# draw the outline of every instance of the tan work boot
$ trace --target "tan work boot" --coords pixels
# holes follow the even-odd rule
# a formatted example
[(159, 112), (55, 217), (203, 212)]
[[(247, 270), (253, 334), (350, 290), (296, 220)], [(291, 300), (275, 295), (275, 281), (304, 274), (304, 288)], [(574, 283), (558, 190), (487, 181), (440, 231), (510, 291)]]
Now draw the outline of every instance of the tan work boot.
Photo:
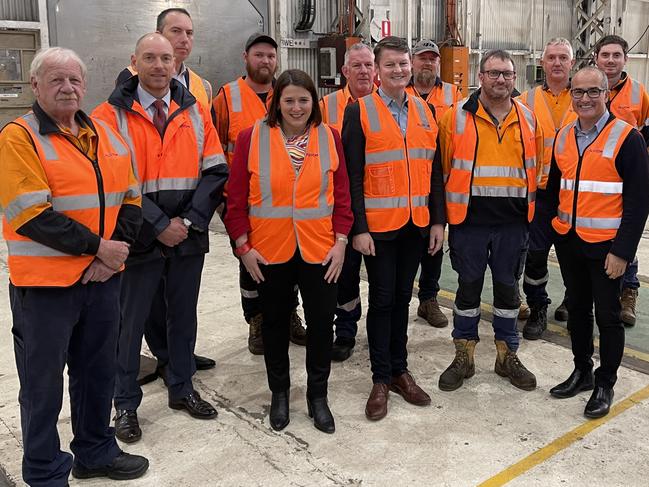
[(516, 353), (510, 350), (505, 341), (495, 340), (497, 354), (494, 371), (500, 376), (509, 378), (512, 385), (523, 390), (530, 391), (536, 389), (536, 378), (520, 361)]
[(622, 309), (620, 314), (620, 318), (622, 322), (626, 325), (630, 326), (634, 326), (636, 322), (636, 302), (638, 294), (638, 290), (626, 288), (623, 288), (622, 295), (620, 301)]
[(441, 328), (448, 326), (448, 319), (440, 309), (439, 305), (435, 297), (428, 299), (420, 302), (417, 311), (418, 316), (425, 319), (432, 327)]
[(291, 315), (290, 322), (290, 341), (297, 345), (301, 346), (305, 346), (307, 341), (306, 330), (302, 324), (302, 321), (296, 310), (294, 309)]
[(475, 373), (474, 352), (477, 340), (455, 339), (453, 340), (456, 350), (456, 354), (454, 359), (448, 368), (440, 375), (439, 382), (439, 389), (443, 391), (453, 391), (462, 386), (464, 379), (472, 377)]
[(260, 312), (251, 319), (249, 327), (248, 348), (250, 352), (255, 355), (264, 355), (264, 349), (262, 335), (261, 326), (263, 319), (262, 315)]
[(518, 319), (521, 320), (526, 320), (530, 317), (531, 311), (529, 306), (525, 303), (521, 303), (519, 310)]

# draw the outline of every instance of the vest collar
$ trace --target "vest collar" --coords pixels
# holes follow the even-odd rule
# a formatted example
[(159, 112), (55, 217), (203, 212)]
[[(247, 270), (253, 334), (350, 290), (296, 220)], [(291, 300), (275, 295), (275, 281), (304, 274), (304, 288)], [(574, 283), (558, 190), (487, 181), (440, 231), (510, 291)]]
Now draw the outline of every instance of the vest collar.
[[(43, 135), (61, 134), (62, 132), (54, 120), (50, 116), (46, 114), (36, 101), (32, 106), (32, 110), (39, 124), (39, 133)], [(75, 115), (75, 119), (79, 125), (88, 126), (96, 133), (96, 130), (90, 118), (83, 111), (79, 110)]]
[[(139, 102), (137, 91), (137, 87), (139, 83), (139, 77), (136, 75), (117, 86), (110, 96), (108, 101), (111, 105), (128, 110), (132, 110), (134, 102)], [(183, 110), (196, 103), (196, 98), (176, 80), (172, 79), (170, 85), (171, 102), (173, 101)]]

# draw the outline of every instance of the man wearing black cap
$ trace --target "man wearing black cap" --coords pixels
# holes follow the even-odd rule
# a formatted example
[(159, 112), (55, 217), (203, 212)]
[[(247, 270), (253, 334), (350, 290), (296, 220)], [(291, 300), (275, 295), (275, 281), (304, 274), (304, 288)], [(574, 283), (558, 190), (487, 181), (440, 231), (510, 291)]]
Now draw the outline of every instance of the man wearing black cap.
[[(229, 164), (231, 163), (235, 148), (236, 139), (241, 131), (252, 126), (259, 119), (265, 117), (272, 98), (272, 90), (277, 64), (277, 42), (271, 37), (262, 33), (255, 33), (248, 38), (243, 55), (247, 74), (223, 86), (219, 91), (213, 102), (215, 117), (215, 125)], [(249, 326), (248, 348), (252, 354), (263, 355), (263, 343), (261, 333), (261, 325), (262, 319), (256, 283), (240, 264), (240, 280), (241, 298), (244, 317)], [(291, 317), (290, 338), (293, 343), (304, 346), (306, 342), (306, 333), (299, 316), (295, 310)]]

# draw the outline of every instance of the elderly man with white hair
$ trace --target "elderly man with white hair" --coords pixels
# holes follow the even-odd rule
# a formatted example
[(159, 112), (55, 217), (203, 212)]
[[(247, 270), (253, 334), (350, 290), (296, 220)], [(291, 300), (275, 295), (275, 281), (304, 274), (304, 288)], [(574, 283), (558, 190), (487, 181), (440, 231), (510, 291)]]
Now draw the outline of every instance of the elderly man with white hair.
[[(87, 116), (80, 108), (86, 89), (86, 66), (73, 51), (57, 47), (43, 50), (36, 55), (31, 66), (31, 85), (36, 97), (32, 111), (8, 124), (0, 135), (0, 203), (4, 209), (3, 234), (8, 246), (9, 290), (13, 321), (14, 348), (20, 385), (19, 397), (24, 450), (23, 478), (30, 486), (66, 486), (70, 472), (77, 478), (106, 477), (119, 480), (139, 478), (148, 468), (147, 458), (122, 452), (117, 445), (110, 423), (111, 401), (114, 388), (119, 317), (120, 272), (142, 221), (140, 189), (133, 173), (129, 149), (121, 137), (105, 123)], [(57, 426), (63, 398), (63, 370), (68, 367), (72, 427), (74, 436), (70, 446), (74, 456), (61, 450)]]

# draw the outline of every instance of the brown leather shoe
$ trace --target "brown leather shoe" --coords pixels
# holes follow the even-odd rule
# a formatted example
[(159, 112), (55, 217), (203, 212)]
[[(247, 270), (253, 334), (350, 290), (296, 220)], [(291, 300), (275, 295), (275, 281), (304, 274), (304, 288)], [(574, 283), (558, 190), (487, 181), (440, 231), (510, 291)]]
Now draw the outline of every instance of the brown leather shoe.
[(409, 403), (419, 406), (425, 406), (431, 404), (431, 398), (425, 391), (418, 386), (410, 373), (407, 371), (397, 377), (393, 377), (390, 390), (399, 394)]
[(365, 410), (365, 414), (368, 419), (376, 421), (384, 418), (387, 414), (387, 406), (389, 391), (389, 385), (381, 383), (375, 383), (373, 386), (367, 401)]

